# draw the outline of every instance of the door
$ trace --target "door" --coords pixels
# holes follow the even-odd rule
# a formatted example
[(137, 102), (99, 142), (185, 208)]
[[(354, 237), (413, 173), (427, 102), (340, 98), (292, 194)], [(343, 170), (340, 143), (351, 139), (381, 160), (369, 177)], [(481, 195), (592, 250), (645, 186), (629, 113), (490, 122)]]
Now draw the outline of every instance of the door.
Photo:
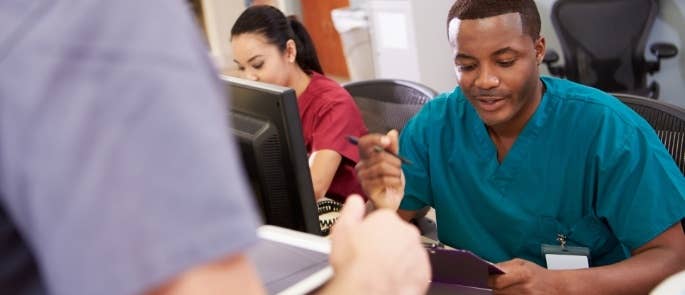
[(303, 23), (312, 37), (321, 64), (324, 72), (328, 75), (332, 75), (342, 78), (349, 79), (349, 75), (339, 35), (332, 24), (331, 11), (336, 8), (349, 7), (349, 0), (301, 0), (303, 20)]

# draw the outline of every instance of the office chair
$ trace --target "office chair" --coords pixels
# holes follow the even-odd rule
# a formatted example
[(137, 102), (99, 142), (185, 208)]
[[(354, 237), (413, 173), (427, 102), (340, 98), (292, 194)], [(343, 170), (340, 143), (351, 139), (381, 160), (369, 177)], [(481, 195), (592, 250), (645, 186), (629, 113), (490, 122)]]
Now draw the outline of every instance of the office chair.
[(676, 106), (634, 95), (613, 93), (613, 95), (630, 107), (643, 117), (654, 129), (684, 175), (685, 175), (685, 109)]
[[(683, 174), (685, 175), (685, 109), (672, 105), (652, 100), (648, 98), (634, 95), (613, 93), (613, 95), (630, 107), (647, 121), (655, 130), (657, 134), (673, 158)], [(685, 235), (685, 217), (680, 221)]]
[(650, 46), (650, 52), (656, 56), (656, 61), (647, 61), (644, 56), (646, 40), (656, 16), (658, 8), (656, 0), (557, 0), (553, 6), (551, 16), (553, 25), (560, 41), (565, 61), (563, 66), (553, 65), (560, 57), (553, 49), (547, 51), (543, 60), (551, 74), (601, 89), (608, 92), (629, 93), (656, 99), (659, 95), (659, 84), (655, 81), (647, 85), (647, 75), (659, 71), (661, 59), (674, 57), (678, 52), (677, 47), (669, 43), (655, 43)]
[(370, 133), (385, 133), (391, 129), (395, 129), (401, 131), (408, 120), (416, 114), (425, 103), (435, 96), (437, 92), (419, 83), (404, 80), (386, 79), (369, 80), (350, 82), (342, 85), (353, 97), (362, 114), (365, 123)]
[[(437, 95), (436, 91), (419, 83), (410, 81), (393, 79), (374, 79), (347, 83), (342, 86), (351, 94), (362, 114), (364, 122), (370, 133), (385, 133), (392, 129), (401, 131), (406, 124), (421, 108), (424, 104)], [(418, 218), (412, 221), (419, 229), (422, 234), (437, 241), (437, 229), (434, 220), (424, 217), (431, 207), (426, 207), (417, 213)]]

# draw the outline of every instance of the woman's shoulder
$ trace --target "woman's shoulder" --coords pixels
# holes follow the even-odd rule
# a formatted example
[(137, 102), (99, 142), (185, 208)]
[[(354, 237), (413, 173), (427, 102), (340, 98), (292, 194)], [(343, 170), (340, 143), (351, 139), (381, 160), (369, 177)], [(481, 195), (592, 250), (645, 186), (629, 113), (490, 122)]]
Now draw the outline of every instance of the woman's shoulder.
[(339, 92), (343, 92), (349, 95), (345, 90), (340, 83), (324, 75), (314, 72), (311, 76), (310, 86), (319, 92), (326, 93), (331, 92), (335, 93)]
[(349, 103), (353, 101), (351, 95), (337, 82), (323, 75), (316, 73), (314, 73), (311, 78), (310, 84), (307, 89), (308, 95), (314, 96), (314, 100), (321, 104), (330, 104)]

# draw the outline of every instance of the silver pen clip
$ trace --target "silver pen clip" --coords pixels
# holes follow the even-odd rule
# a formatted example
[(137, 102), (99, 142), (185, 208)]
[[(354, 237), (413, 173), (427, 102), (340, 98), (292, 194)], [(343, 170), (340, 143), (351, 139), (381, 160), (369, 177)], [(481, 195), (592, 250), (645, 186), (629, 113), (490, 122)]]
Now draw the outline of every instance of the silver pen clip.
[(564, 249), (566, 248), (567, 239), (566, 235), (562, 234), (557, 234), (557, 238), (556, 239), (560, 244), (561, 248)]

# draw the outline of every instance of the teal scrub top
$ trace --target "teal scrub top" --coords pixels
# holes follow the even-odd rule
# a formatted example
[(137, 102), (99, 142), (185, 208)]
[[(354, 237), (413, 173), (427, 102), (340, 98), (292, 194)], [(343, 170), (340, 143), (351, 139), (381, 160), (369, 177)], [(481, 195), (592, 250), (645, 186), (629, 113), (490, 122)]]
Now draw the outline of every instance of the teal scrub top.
[(591, 252), (590, 266), (606, 265), (626, 259), (632, 251), (653, 239), (685, 216), (685, 178), (649, 124), (617, 99), (599, 90), (557, 78), (541, 77), (546, 89), (539, 106), (501, 163), (497, 159), (496, 149), (483, 123), (460, 89), (440, 95), (425, 105), (403, 130), (400, 140), (400, 153), (414, 163), (402, 166), (406, 179), (405, 195), (400, 208), (413, 211), (427, 205), (435, 207), (439, 239), (444, 243), (457, 248), (467, 249), (490, 261), (499, 262), (519, 257), (544, 266), (541, 244), (559, 245), (557, 234), (567, 236), (567, 245), (588, 247)]

